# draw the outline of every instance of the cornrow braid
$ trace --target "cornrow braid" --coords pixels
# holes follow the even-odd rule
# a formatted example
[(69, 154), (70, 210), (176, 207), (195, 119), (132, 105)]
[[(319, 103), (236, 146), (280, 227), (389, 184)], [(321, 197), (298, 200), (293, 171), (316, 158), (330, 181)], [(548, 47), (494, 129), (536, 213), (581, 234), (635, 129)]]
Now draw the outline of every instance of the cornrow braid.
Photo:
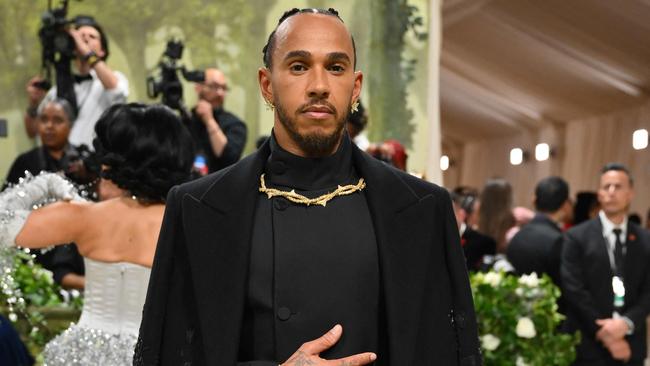
[[(267, 42), (262, 51), (264, 64), (267, 69), (271, 69), (272, 63), (272, 56), (275, 46), (275, 37), (277, 29), (285, 20), (297, 14), (306, 13), (320, 14), (333, 16), (343, 22), (339, 15), (339, 12), (333, 8), (324, 9), (314, 8), (305, 8), (301, 9), (293, 8), (291, 10), (285, 11), (280, 18), (276, 27), (269, 36)], [(352, 38), (352, 42), (354, 54), (354, 66), (356, 69), (356, 46), (353, 36)]]

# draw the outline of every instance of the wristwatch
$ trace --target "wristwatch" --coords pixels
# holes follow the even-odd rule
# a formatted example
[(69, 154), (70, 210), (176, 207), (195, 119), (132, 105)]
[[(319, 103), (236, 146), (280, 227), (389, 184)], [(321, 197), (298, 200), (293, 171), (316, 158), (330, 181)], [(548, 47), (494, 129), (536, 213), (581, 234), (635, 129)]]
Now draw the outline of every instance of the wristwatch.
[(101, 60), (93, 50), (90, 51), (84, 55), (83, 54), (82, 60), (89, 64), (92, 67), (98, 62)]

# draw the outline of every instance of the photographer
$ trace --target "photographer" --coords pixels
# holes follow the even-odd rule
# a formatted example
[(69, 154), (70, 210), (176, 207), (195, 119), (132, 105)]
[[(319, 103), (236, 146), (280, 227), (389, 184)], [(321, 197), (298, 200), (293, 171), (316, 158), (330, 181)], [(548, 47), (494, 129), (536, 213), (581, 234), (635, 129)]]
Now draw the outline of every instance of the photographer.
[(223, 105), (228, 89), (225, 75), (220, 70), (213, 68), (205, 69), (205, 79), (203, 83), (197, 83), (195, 89), (198, 95), (199, 100), (193, 109), (191, 118), (189, 122), (189, 129), (195, 142), (197, 154), (204, 156), (209, 173), (217, 171), (238, 161), (242, 154), (247, 136), (247, 127), (241, 120), (234, 115), (224, 110)]
[[(125, 102), (128, 95), (128, 82), (124, 75), (111, 69), (105, 62), (109, 54), (108, 40), (100, 25), (96, 23), (92, 17), (79, 15), (74, 20), (74, 26), (67, 31), (75, 42), (75, 57), (73, 65), (77, 73), (74, 77), (74, 93), (76, 97), (77, 109), (77, 116), (73, 123), (69, 138), (70, 142), (77, 145), (84, 144), (91, 148), (95, 123), (104, 110), (113, 104)], [(51, 88), (43, 99), (43, 80), (34, 77), (27, 85), (29, 104), (24, 121), (28, 136), (35, 137), (38, 127), (37, 115), (47, 102), (57, 97), (56, 87)]]
[[(41, 171), (56, 172), (62, 172), (72, 180), (81, 183), (87, 181), (84, 167), (82, 161), (78, 158), (83, 154), (83, 150), (69, 143), (68, 138), (71, 128), (71, 122), (74, 118), (74, 114), (70, 105), (65, 99), (55, 99), (45, 103), (37, 119), (37, 133), (41, 137), (42, 145), (18, 156), (13, 163), (7, 176), (5, 186), (10, 183), (15, 184), (24, 176), (26, 170), (33, 175), (38, 175)], [(74, 245), (64, 245), (43, 253), (35, 250), (36, 261), (47, 269), (52, 271), (56, 282), (67, 288), (83, 289), (84, 285), (84, 270), (83, 261)]]

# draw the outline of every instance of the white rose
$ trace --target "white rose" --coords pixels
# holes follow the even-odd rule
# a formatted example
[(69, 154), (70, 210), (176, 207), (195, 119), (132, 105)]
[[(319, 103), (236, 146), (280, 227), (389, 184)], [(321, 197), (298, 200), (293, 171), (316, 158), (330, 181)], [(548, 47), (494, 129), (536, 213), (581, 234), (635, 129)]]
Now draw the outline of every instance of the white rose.
[(497, 337), (491, 334), (486, 334), (480, 338), (481, 342), (482, 348), (488, 351), (492, 351), (496, 349), (499, 345), (501, 340)]
[(486, 274), (485, 273), (484, 282), (492, 286), (493, 287), (495, 287), (499, 285), (502, 279), (502, 274), (499, 272), (495, 272), (491, 271)]
[(529, 364), (525, 362), (523, 358), (519, 356), (517, 356), (516, 362), (516, 366), (529, 366)]
[(533, 322), (530, 318), (526, 317), (519, 318), (516, 327), (516, 333), (519, 337), (526, 338), (533, 338), (536, 336), (536, 332), (535, 327)]
[(519, 278), (518, 283), (528, 287), (534, 288), (539, 286), (539, 279), (536, 273), (534, 272), (529, 275), (523, 275)]

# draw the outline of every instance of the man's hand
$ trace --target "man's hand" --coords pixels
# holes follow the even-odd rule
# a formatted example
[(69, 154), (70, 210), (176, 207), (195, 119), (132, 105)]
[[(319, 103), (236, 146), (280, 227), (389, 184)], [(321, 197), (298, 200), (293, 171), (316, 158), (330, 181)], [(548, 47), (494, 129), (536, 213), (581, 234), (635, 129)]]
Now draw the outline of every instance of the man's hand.
[(319, 357), (320, 353), (330, 348), (336, 344), (342, 335), (342, 327), (337, 324), (334, 328), (319, 338), (315, 340), (305, 343), (284, 363), (280, 366), (297, 366), (312, 365), (349, 366), (366, 365), (371, 363), (376, 359), (376, 355), (370, 352), (362, 353), (334, 360), (326, 360)]
[(75, 42), (77, 53), (79, 56), (83, 56), (88, 54), (91, 50), (91, 49), (83, 38), (84, 37), (80, 34), (82, 33), (76, 29), (72, 28), (68, 29), (68, 31), (69, 35), (71, 35)]
[(212, 106), (209, 102), (200, 99), (197, 104), (195, 110), (196, 113), (203, 123), (207, 125), (209, 121), (213, 120), (214, 119)]
[(624, 338), (629, 329), (628, 325), (623, 319), (619, 318), (610, 318), (606, 319), (597, 319), (596, 324), (600, 326), (600, 330), (596, 334), (596, 339), (601, 341), (607, 348), (611, 342), (620, 340)]
[(631, 358), (631, 349), (629, 343), (624, 339), (620, 339), (610, 343), (607, 347), (610, 353), (614, 359), (619, 360), (626, 362)]
[(46, 95), (47, 91), (41, 88), (37, 87), (37, 83), (44, 81), (40, 76), (33, 76), (29, 81), (26, 86), (26, 90), (28, 97), (29, 106), (36, 108), (40, 103), (44, 97)]

